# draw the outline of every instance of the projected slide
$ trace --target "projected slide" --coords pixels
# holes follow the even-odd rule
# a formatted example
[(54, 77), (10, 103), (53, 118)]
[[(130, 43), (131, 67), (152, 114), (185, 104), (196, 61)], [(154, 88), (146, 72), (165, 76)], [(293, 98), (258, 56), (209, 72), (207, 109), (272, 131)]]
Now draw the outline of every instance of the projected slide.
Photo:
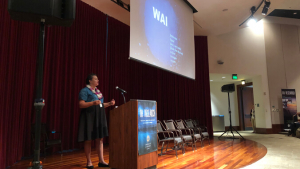
[(132, 58), (147, 63), (173, 72), (190, 78), (195, 79), (195, 62), (194, 39), (193, 14), (192, 9), (185, 3), (181, 0), (131, 0), (130, 47), (130, 58)]

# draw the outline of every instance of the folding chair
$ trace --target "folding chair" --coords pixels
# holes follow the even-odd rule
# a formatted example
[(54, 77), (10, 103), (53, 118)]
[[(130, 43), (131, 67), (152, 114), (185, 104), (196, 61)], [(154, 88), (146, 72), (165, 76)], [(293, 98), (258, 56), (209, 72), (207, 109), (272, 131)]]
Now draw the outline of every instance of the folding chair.
[(208, 130), (206, 126), (200, 125), (200, 124), (199, 120), (193, 120), (193, 123), (195, 127), (200, 128), (201, 128), (201, 134), (203, 138), (203, 140), (205, 139), (209, 139), (208, 140), (210, 146), (210, 142)]
[(182, 129), (188, 129), (192, 132), (191, 133), (193, 139), (193, 143), (196, 150), (197, 150), (196, 146), (196, 142), (199, 141), (201, 142), (201, 146), (202, 144), (202, 137), (200, 133), (202, 132), (200, 131), (201, 129), (196, 128), (187, 126), (184, 121), (180, 119), (181, 120), (175, 120), (177, 127), (177, 128)]
[[(177, 150), (181, 148), (184, 155), (184, 143), (181, 134), (181, 132), (179, 131), (173, 130), (175, 131), (169, 131), (165, 129), (165, 128), (159, 120), (157, 120), (157, 133), (158, 143), (162, 142), (162, 146), (160, 156), (163, 155), (163, 151), (165, 142), (167, 142), (166, 153), (170, 141), (173, 141), (174, 143), (174, 147), (173, 145), (172, 149), (175, 150), (176, 157), (178, 160)], [(162, 135), (162, 137), (159, 137), (159, 135)]]
[[(166, 129), (169, 131), (174, 131), (174, 130), (178, 131), (178, 129), (179, 129), (180, 132), (182, 136), (184, 144), (192, 144), (193, 149), (194, 151), (194, 147), (192, 135), (190, 130), (188, 129), (181, 129), (178, 128), (176, 129), (175, 125), (176, 125), (174, 121), (172, 120), (164, 120), (165, 126), (166, 124)], [(186, 133), (182, 134), (184, 130), (184, 132)]]

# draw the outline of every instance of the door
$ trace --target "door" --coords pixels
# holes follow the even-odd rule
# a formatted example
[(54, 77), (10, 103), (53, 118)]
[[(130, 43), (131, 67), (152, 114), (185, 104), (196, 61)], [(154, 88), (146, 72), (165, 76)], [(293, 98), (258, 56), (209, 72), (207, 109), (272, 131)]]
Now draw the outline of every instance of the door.
[(244, 129), (247, 130), (252, 130), (252, 125), (250, 119), (251, 119), (250, 112), (254, 104), (253, 89), (253, 87), (243, 87), (242, 90), (242, 108), (243, 113)]

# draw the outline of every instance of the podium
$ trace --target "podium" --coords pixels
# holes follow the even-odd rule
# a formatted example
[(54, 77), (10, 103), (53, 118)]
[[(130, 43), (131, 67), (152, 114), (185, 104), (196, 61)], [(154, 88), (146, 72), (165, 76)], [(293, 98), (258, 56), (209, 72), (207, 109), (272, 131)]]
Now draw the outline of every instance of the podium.
[[(109, 165), (111, 168), (124, 169), (133, 169), (156, 168), (158, 161), (158, 156), (157, 151), (151, 152), (143, 155), (139, 155), (138, 140), (138, 136), (139, 122), (138, 124), (139, 116), (139, 100), (132, 100), (110, 111), (109, 116), (110, 114), (109, 123)], [(155, 141), (157, 145), (157, 136), (155, 136)], [(155, 113), (156, 111), (156, 101), (155, 103)], [(148, 135), (147, 140), (148, 141)]]

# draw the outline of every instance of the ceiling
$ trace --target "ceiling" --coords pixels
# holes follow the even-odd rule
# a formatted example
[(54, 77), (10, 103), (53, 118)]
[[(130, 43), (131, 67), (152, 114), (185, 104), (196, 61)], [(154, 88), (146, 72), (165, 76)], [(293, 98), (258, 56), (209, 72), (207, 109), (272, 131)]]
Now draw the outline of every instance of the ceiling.
[(273, 23), (289, 25), (295, 25), (300, 26), (300, 0), (285, 0), (278, 8), (269, 13), (269, 15), (262, 20), (266, 23)]
[[(250, 9), (253, 5), (257, 7), (260, 4), (261, 0), (189, 0), (189, 2), (199, 11), (194, 14), (194, 29), (195, 35), (218, 35), (226, 33), (245, 27), (247, 25), (238, 26), (250, 16)], [(92, 6), (106, 14), (121, 21), (122, 22), (130, 26), (130, 13), (116, 4), (110, 0), (81, 0), (84, 2)], [(272, 12), (275, 9), (283, 9), (300, 10), (300, 0), (271, 0), (271, 5), (268, 14)], [(264, 17), (261, 13), (263, 5), (258, 10), (254, 16), (258, 21)], [(126, 4), (130, 4), (130, 0), (121, 0)]]
[(232, 82), (230, 83), (241, 82), (242, 80), (246, 80), (246, 81), (253, 78), (253, 76), (249, 75), (238, 74), (237, 77), (238, 75), (238, 79), (236, 80), (232, 80), (232, 74), (221, 74), (211, 73), (209, 74), (210, 78), (210, 82)]

